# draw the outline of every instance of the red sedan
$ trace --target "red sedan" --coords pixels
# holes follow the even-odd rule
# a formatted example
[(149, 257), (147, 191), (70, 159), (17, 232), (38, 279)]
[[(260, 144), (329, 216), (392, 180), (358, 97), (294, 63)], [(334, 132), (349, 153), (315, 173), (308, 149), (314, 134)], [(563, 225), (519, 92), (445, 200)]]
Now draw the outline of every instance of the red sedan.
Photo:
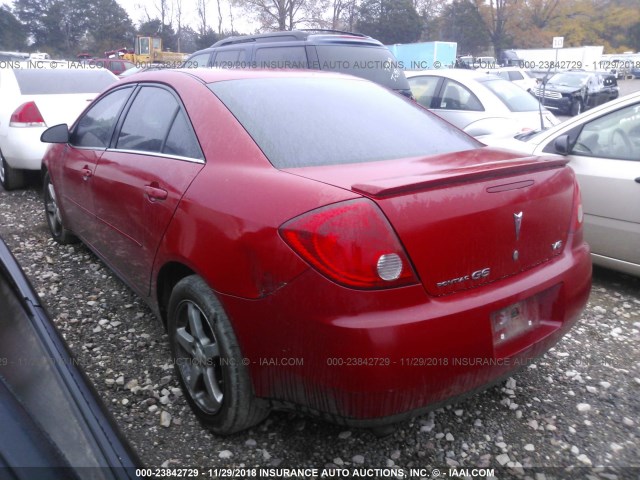
[(503, 378), (551, 348), (580, 316), (590, 291), (591, 269), (588, 246), (583, 242), (581, 197), (572, 170), (558, 157), (536, 158), (488, 148), (407, 99), (366, 80), (334, 74), (308, 72), (188, 70), (146, 72), (110, 88), (85, 111), (71, 128), (61, 124), (43, 133), (43, 141), (53, 143), (44, 160), (46, 217), (53, 237), (61, 244), (81, 239), (151, 306), (168, 330), (177, 373), (196, 415), (216, 433), (228, 434), (261, 422), (272, 408), (301, 408), (338, 422), (359, 426), (385, 426)]

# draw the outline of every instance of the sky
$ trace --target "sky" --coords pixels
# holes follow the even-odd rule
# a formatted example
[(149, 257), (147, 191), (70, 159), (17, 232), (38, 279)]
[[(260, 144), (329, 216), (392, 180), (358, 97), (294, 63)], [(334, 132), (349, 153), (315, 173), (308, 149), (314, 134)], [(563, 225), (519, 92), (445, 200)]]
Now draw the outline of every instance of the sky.
[[(155, 18), (160, 18), (160, 0), (116, 0), (127, 12), (135, 25), (139, 24), (142, 21), (147, 21), (148, 17)], [(195, 31), (199, 22), (197, 11), (197, 2), (194, 0), (182, 0), (182, 24), (191, 26)], [(244, 14), (235, 7), (233, 10), (233, 25), (235, 30), (245, 33), (249, 33), (255, 30), (255, 26), (246, 20), (246, 14)], [(218, 21), (217, 0), (209, 0), (207, 6), (207, 24), (217, 31)], [(228, 0), (221, 0), (221, 5), (223, 16), (223, 30), (230, 30), (231, 26), (231, 20), (230, 16), (231, 10), (230, 4)], [(172, 10), (175, 2), (172, 0), (166, 0), (170, 10)], [(174, 16), (174, 25), (177, 22)]]

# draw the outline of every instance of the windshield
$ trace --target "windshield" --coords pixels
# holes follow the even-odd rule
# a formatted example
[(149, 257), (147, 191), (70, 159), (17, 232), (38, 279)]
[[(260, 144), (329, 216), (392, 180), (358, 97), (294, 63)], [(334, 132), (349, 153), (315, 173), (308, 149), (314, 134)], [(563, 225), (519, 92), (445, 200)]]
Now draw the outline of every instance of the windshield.
[(13, 69), (22, 95), (61, 94), (94, 93), (101, 92), (117, 80), (111, 72), (105, 69), (86, 70), (68, 69)]
[(240, 122), (276, 168), (285, 168), (355, 163), (424, 156), (478, 148), (481, 144), (411, 101), (376, 84), (355, 79), (302, 77), (298, 78), (273, 78), (243, 79), (213, 83), (208, 86), (224, 103)]
[(565, 73), (554, 74), (547, 82), (549, 84), (564, 86), (575, 87), (579, 88), (583, 86), (587, 82), (588, 76), (586, 75), (580, 75)]
[(535, 98), (520, 87), (509, 81), (499, 78), (483, 80), (480, 82), (494, 93), (512, 112), (538, 111), (539, 107), (538, 102)]

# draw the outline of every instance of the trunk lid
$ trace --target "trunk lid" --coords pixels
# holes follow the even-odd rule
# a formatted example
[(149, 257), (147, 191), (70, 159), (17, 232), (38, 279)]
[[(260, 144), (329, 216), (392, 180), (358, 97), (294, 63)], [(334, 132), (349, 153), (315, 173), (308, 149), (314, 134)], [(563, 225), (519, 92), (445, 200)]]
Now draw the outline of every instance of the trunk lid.
[(356, 192), (371, 199), (381, 208), (395, 230), (425, 288), (431, 295), (438, 296), (466, 290), (511, 276), (545, 262), (561, 252), (567, 240), (573, 206), (573, 176), (564, 159), (557, 157), (544, 158), (523, 156), (504, 150), (483, 148), (438, 156), (361, 164), (291, 169), (287, 172)]

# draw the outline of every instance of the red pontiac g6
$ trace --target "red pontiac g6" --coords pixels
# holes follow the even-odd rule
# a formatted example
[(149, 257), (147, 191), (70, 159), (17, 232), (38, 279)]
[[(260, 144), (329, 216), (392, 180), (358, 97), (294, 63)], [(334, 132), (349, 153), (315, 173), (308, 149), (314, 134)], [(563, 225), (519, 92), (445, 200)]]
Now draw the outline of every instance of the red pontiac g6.
[(43, 141), (53, 143), (44, 160), (46, 218), (53, 237), (61, 244), (81, 239), (148, 303), (167, 327), (177, 372), (195, 414), (216, 433), (227, 434), (256, 425), (273, 408), (299, 408), (353, 426), (384, 426), (501, 379), (554, 345), (579, 317), (590, 291), (591, 271), (588, 246), (583, 242), (581, 197), (573, 174), (564, 159), (534, 158), (488, 148), (409, 100), (365, 80), (336, 74), (307, 72), (189, 70), (142, 73), (108, 89), (69, 127), (60, 124), (44, 132)]

